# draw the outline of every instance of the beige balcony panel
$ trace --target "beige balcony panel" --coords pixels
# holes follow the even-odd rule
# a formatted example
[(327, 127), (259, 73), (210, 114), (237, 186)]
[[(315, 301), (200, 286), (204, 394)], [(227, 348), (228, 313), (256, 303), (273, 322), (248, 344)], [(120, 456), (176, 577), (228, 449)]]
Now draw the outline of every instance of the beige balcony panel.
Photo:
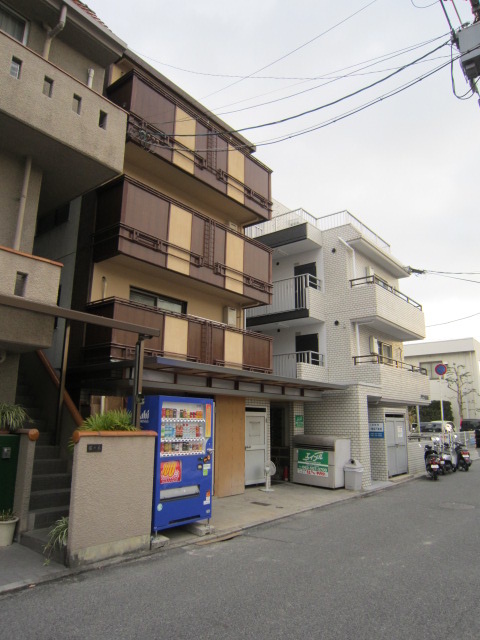
[(355, 375), (357, 382), (368, 383), (379, 387), (378, 393), (381, 395), (382, 404), (401, 405), (415, 405), (419, 404), (424, 405), (429, 404), (430, 389), (428, 376), (412, 370), (399, 368), (392, 365), (369, 363), (365, 363), (354, 367)]
[[(43, 58), (4, 34), (0, 34), (0, 115), (1, 147), (20, 155), (31, 155), (35, 164), (44, 170), (43, 192), (49, 194), (49, 200), (42, 202), (44, 211), (73, 198), (122, 172), (126, 126), (126, 112)], [(9, 74), (12, 57), (22, 62), (18, 79)], [(51, 85), (51, 96), (44, 94), (44, 84), (46, 77)]]
[(349, 299), (349, 305), (352, 310), (351, 320), (356, 323), (368, 325), (372, 329), (386, 334), (399, 341), (415, 340), (426, 338), (424, 313), (417, 306), (377, 284), (369, 283), (356, 286), (351, 289)]
[[(62, 265), (40, 258), (0, 247), (0, 293), (8, 295), (17, 295), (26, 299), (47, 304), (56, 304), (57, 300), (60, 275)], [(0, 306), (0, 348), (18, 352), (51, 347), (55, 319), (32, 312), (13, 308)]]

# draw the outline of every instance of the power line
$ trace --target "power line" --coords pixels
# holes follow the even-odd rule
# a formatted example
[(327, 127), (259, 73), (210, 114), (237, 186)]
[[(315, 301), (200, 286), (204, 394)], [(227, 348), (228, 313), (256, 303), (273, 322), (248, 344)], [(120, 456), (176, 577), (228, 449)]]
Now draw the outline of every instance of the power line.
[(444, 322), (431, 325), (426, 325), (426, 328), (430, 328), (440, 326), (457, 322), (472, 318), (473, 317), (480, 315), (480, 311), (471, 315), (464, 317)]
[[(413, 61), (406, 64), (386, 76), (355, 91), (329, 102), (296, 114), (273, 121), (255, 125), (248, 126), (237, 129), (233, 129), (222, 132), (227, 135), (240, 133), (248, 131), (273, 126), (306, 116), (337, 104), (349, 98), (353, 97), (386, 81), (434, 53), (450, 43), (446, 41), (434, 49), (421, 56)], [(217, 131), (199, 134), (180, 134), (175, 137), (205, 137), (217, 135)], [(438, 70), (450, 64), (449, 62), (437, 68)], [(432, 74), (426, 74), (426, 77)]]
[(202, 99), (208, 98), (221, 92), (255, 75), (281, 61), (317, 40), (321, 37), (332, 31), (357, 15), (373, 4), (377, 2), (377, 0), (372, 0), (371, 2), (338, 23), (329, 28), (303, 44), (299, 46), (270, 63), (244, 77), (239, 79), (232, 83), (201, 98)]

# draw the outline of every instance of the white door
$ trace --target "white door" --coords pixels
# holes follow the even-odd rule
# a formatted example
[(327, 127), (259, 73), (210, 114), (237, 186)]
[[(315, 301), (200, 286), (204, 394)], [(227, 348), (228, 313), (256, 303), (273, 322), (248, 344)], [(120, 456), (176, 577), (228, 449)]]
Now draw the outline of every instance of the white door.
[(407, 445), (406, 432), (406, 424), (404, 419), (386, 418), (385, 428), (387, 443), (388, 477), (407, 473), (408, 467)]
[(245, 434), (245, 485), (260, 484), (265, 482), (266, 448), (266, 416), (246, 413)]

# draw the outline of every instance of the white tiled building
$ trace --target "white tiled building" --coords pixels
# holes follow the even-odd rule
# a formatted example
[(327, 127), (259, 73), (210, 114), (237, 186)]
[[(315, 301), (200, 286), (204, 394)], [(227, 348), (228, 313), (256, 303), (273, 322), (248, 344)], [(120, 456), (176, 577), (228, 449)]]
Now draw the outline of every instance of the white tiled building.
[(466, 381), (464, 391), (473, 388), (473, 393), (464, 394), (463, 403), (463, 418), (480, 418), (480, 343), (473, 338), (463, 338), (450, 340), (408, 344), (404, 345), (405, 360), (409, 363), (426, 369), (430, 380), (430, 395), (432, 400), (450, 400), (456, 426), (460, 426), (460, 410), (455, 391), (449, 388), (447, 382), (435, 373), (435, 366), (440, 363), (446, 364), (452, 370), (453, 366), (461, 367), (460, 372), (470, 374), (471, 385)]
[[(364, 468), (363, 486), (368, 486), (372, 480), (382, 480), (408, 470), (406, 446), (407, 405), (429, 403), (429, 382), (425, 372), (403, 360), (403, 342), (425, 338), (424, 314), (419, 304), (400, 291), (398, 282), (411, 274), (390, 252), (390, 245), (346, 210), (318, 219), (301, 209), (285, 213), (285, 208), (277, 207), (272, 220), (249, 228), (248, 234), (273, 248), (273, 304), (248, 310), (247, 327), (274, 337), (274, 374), (302, 379), (348, 385), (348, 390), (325, 392), (321, 401), (304, 404), (304, 430), (306, 434), (332, 435), (350, 438), (353, 458), (359, 459)], [(272, 457), (281, 449), (284, 463), (290, 443), (284, 420), (282, 424), (283, 436), (275, 432), (280, 428), (275, 422), (275, 405), (271, 405)], [(374, 424), (376, 429), (376, 437), (368, 426)], [(288, 459), (293, 462), (291, 446)]]

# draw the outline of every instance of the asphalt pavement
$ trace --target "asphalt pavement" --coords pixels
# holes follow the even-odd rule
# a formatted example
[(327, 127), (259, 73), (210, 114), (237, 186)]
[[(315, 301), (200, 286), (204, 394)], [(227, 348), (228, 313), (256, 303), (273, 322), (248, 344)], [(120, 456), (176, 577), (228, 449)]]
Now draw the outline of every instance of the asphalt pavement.
[(183, 638), (235, 640), (322, 638), (333, 640), (453, 638), (472, 639), (480, 638), (480, 620), (475, 609), (480, 579), (476, 555), (480, 540), (480, 464), (475, 461), (469, 473), (457, 472), (434, 482), (423, 477), (366, 495), (361, 499), (342, 500), (244, 530), (224, 542), (208, 537), (124, 564), (106, 566), (0, 597), (0, 628), (8, 629), (9, 635), (28, 640), (85, 639), (160, 639)]

